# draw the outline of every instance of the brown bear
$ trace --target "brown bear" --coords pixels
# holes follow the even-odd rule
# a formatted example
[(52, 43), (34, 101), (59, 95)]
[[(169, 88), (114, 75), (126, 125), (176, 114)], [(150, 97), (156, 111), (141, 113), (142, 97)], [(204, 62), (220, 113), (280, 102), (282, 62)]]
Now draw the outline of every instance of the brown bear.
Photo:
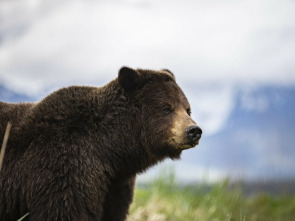
[(168, 70), (155, 71), (122, 67), (119, 72), (118, 77), (103, 87), (74, 86), (58, 90), (36, 103), (29, 103), (11, 104), (0, 102), (0, 144), (2, 141), (7, 123), (11, 122), (12, 126), (0, 175), (0, 221), (16, 220), (29, 213), (25, 220), (64, 220), (79, 221), (95, 220), (116, 221), (125, 220), (132, 201), (136, 174), (140, 173), (166, 158), (176, 159), (180, 158), (181, 152), (198, 144), (202, 131), (190, 117), (190, 105), (184, 94), (176, 82), (173, 74)]

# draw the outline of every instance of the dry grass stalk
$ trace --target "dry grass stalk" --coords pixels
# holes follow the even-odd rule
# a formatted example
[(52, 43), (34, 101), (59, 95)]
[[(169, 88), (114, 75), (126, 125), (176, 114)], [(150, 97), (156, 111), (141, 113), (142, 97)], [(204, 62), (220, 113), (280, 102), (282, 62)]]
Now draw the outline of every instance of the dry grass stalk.
[(0, 172), (2, 168), (3, 158), (4, 160), (5, 151), (8, 140), (11, 127), (11, 123), (9, 122), (8, 122), (5, 133), (1, 149), (0, 158)]

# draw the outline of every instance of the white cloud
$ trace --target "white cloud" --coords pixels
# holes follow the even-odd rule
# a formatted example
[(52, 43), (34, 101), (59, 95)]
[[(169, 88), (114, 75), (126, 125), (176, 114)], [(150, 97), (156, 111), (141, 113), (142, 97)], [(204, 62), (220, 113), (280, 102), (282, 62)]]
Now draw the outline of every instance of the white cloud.
[[(159, 68), (165, 66), (176, 70), (181, 73), (179, 78), (202, 81), (221, 80), (225, 78), (233, 81), (290, 82), (295, 83), (295, 66), (292, 59), (295, 55), (295, 44), (293, 40), (295, 33), (295, 22), (293, 10), (294, 2), (286, 0), (280, 1), (217, 1), (100, 1), (57, 1), (37, 0), (25, 1), (1, 1), (2, 28), (1, 33), (2, 40), (0, 59), (0, 73), (2, 78), (12, 81), (8, 76), (13, 76), (30, 82), (35, 81), (54, 82), (67, 80), (100, 79), (99, 73), (114, 73), (122, 64)], [(19, 35), (14, 33), (21, 31)]]

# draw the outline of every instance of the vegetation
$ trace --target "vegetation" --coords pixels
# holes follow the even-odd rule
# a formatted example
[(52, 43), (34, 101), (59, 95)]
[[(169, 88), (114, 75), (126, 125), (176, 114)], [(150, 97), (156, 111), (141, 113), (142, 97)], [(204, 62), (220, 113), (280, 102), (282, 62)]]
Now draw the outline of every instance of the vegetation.
[(194, 220), (201, 221), (266, 221), (287, 221), (294, 220), (295, 214), (295, 196), (283, 194), (278, 196), (267, 194), (258, 194), (250, 196), (244, 196), (242, 189), (242, 185), (233, 187), (230, 184), (228, 179), (224, 181), (210, 185), (205, 184), (192, 186), (180, 186), (176, 184), (173, 173), (171, 173), (160, 177), (148, 186), (137, 186), (133, 203), (130, 210), (130, 214), (127, 221), (190, 221)]

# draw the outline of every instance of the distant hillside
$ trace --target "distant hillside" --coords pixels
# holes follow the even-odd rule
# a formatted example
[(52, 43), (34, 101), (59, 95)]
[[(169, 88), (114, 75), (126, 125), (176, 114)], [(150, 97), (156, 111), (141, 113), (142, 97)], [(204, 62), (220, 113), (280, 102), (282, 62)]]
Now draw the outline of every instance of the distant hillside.
[[(209, 172), (213, 171), (217, 171), (226, 177), (240, 178), (256, 180), (290, 179), (295, 178), (295, 138), (294, 134), (295, 128), (295, 87), (270, 87), (262, 87), (249, 91), (237, 90), (235, 97), (235, 105), (226, 123), (220, 131), (213, 135), (207, 135), (205, 130), (200, 144), (200, 148), (183, 153), (182, 160), (177, 163), (178, 166), (185, 165), (190, 165), (190, 170), (181, 171), (190, 174), (186, 177), (193, 177), (199, 168), (203, 168)], [(26, 102), (35, 101), (34, 98), (13, 92), (0, 85), (0, 100), (7, 102)]]

